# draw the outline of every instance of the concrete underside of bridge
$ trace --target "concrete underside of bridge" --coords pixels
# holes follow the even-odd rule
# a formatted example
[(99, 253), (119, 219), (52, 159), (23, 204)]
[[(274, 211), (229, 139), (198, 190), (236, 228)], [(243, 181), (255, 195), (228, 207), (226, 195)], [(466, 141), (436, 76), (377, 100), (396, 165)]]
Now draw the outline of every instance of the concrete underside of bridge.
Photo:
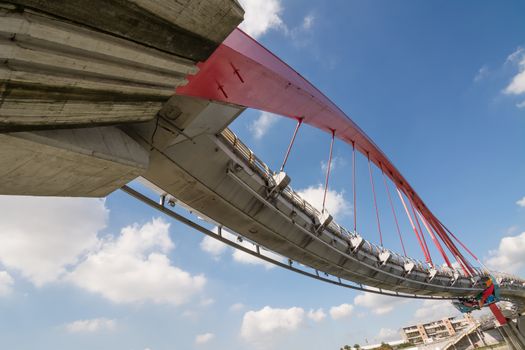
[[(261, 245), (291, 259), (338, 277), (375, 287), (411, 294), (449, 296), (471, 295), (478, 291), (468, 278), (460, 277), (454, 284), (450, 277), (438, 275), (429, 281), (428, 271), (415, 269), (407, 278), (403, 262), (393, 259), (384, 264), (380, 263), (377, 252), (366, 245), (350, 254), (348, 242), (325, 229), (318, 230), (315, 220), (294, 207), (279, 194), (267, 199), (268, 183), (251, 169), (247, 163), (217, 135), (238, 116), (242, 109), (234, 106), (209, 102), (188, 97), (174, 96), (161, 113), (162, 119), (138, 125), (130, 125), (122, 129), (145, 148), (152, 148), (148, 170), (141, 176), (196, 211)], [(184, 129), (184, 135), (175, 131)]]
[[(318, 225), (317, 219), (298, 209), (278, 192), (269, 197), (267, 180), (251, 167), (253, 159), (244, 159), (218, 135), (243, 111), (241, 107), (174, 95), (175, 87), (186, 83), (185, 75), (197, 72), (196, 62), (206, 59), (242, 19), (243, 11), (235, 0), (107, 0), (102, 4), (86, 0), (57, 1), (49, 0), (0, 0), (0, 164), (0, 194), (104, 197), (140, 175), (195, 210), (271, 250), (319, 270), (357, 283), (412, 294), (446, 296), (470, 295), (478, 291), (469, 279), (438, 275), (429, 277), (428, 271), (417, 267), (407, 276), (402, 262), (392, 259), (382, 263), (369, 243), (351, 253), (349, 243), (330, 229)], [(523, 296), (521, 291), (501, 288), (504, 296)]]
[(235, 0), (131, 0), (109, 0), (102, 2), (86, 0), (13, 0), (0, 2), (0, 134), (0, 180), (0, 194), (83, 196), (105, 196), (143, 173), (148, 168), (148, 152), (117, 128), (124, 124), (153, 120), (166, 101), (173, 95), (176, 87), (186, 83), (185, 75), (197, 73), (196, 62), (205, 60), (234, 28), (242, 21), (243, 11)]

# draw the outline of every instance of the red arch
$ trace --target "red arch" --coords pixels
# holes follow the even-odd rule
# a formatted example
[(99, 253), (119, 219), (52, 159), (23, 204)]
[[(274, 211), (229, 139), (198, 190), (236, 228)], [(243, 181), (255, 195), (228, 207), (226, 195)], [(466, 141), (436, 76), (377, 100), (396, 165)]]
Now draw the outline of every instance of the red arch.
[(197, 64), (200, 70), (196, 75), (188, 76), (188, 84), (177, 88), (176, 94), (198, 97), (266, 111), (292, 118), (303, 118), (304, 122), (331, 134), (334, 129), (337, 138), (349, 144), (355, 143), (356, 148), (380, 168), (415, 205), (429, 223), (433, 226), (449, 249), (473, 272), (470, 265), (448, 238), (442, 236), (443, 230), (439, 225), (439, 221), (427, 207), (415, 191), (382, 151), (374, 143), (347, 115), (328, 98), (302, 76), (255, 40), (239, 29), (235, 29), (205, 62)]

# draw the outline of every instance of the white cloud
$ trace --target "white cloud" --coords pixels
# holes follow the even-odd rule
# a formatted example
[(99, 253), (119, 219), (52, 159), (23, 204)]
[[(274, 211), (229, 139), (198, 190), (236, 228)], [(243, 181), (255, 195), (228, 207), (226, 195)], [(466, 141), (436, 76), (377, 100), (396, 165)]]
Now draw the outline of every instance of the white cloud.
[(264, 111), (260, 113), (259, 117), (255, 120), (249, 125), (249, 129), (255, 139), (259, 140), (263, 138), (270, 129), (278, 120), (278, 116), (274, 114)]
[(326, 315), (323, 309), (321, 308), (320, 308), (316, 310), (310, 310), (307, 315), (308, 318), (316, 322), (319, 322), (325, 319), (326, 317)]
[(221, 255), (227, 250), (228, 246), (222, 242), (210, 236), (205, 236), (200, 243), (200, 247), (203, 251), (208, 253), (213, 256), (217, 261)]
[(489, 71), (488, 67), (485, 65), (478, 70), (478, 71), (475, 77), (474, 78), (474, 82), (478, 82), (485, 78), (488, 75)]
[(77, 263), (80, 257), (98, 244), (97, 233), (106, 226), (108, 214), (104, 200), (83, 198), (32, 197), (26, 196), (0, 196), (0, 210), (2, 217), (0, 224), (0, 261), (6, 268), (18, 270), (26, 278), (38, 286), (55, 280), (65, 273), (67, 266)]
[(303, 46), (305, 44), (301, 38), (303, 34), (310, 32), (315, 21), (315, 16), (311, 13), (305, 16), (300, 24), (295, 27), (290, 28), (284, 23), (282, 18), (283, 6), (281, 0), (239, 0), (245, 11), (244, 21), (240, 24), (240, 28), (255, 39), (259, 38), (271, 30), (276, 30), (291, 38), (294, 45)]
[(280, 0), (239, 0), (241, 5), (245, 11), (244, 20), (239, 27), (254, 38), (258, 38), (271, 29), (276, 29), (283, 28), (284, 26), (281, 15), (283, 9)]
[(173, 249), (173, 244), (169, 236), (169, 224), (161, 219), (154, 219), (142, 226), (134, 225), (123, 228), (120, 235), (115, 238), (108, 238), (101, 242), (100, 248), (92, 253), (65, 278), (80, 287), (92, 292), (97, 293), (112, 301), (119, 303), (124, 303), (150, 301), (157, 303), (167, 303), (178, 305), (185, 303), (193, 296), (202, 290), (206, 282), (205, 277), (201, 275), (193, 276), (187, 272), (171, 265), (166, 253)]
[(347, 304), (345, 303), (338, 306), (331, 307), (329, 312), (332, 319), (336, 320), (346, 318), (350, 316), (353, 311), (354, 307), (353, 305)]
[(383, 341), (385, 342), (399, 339), (401, 338), (400, 333), (395, 330), (388, 328), (381, 328), (379, 333), (377, 337), (378, 341)]
[(399, 298), (392, 297), (378, 294), (370, 293), (363, 293), (355, 297), (354, 302), (355, 305), (371, 309), (374, 314), (381, 315), (389, 313), (398, 305), (406, 302), (406, 300)]
[(507, 62), (516, 63), (518, 64), (518, 72), (513, 78), (509, 85), (505, 88), (504, 92), (507, 94), (512, 94), (516, 95), (525, 93), (525, 52), (523, 48), (519, 48), (507, 58)]
[(513, 53), (508, 56), (505, 63), (515, 63), (519, 61), (524, 55), (525, 51), (525, 49), (521, 47), (518, 47)]
[[(340, 167), (346, 165), (346, 159), (345, 159), (341, 157), (335, 156), (332, 158), (331, 167), (331, 172)], [(324, 175), (325, 172), (326, 174), (327, 166), (327, 162), (323, 161), (321, 161), (321, 169)]]
[[(240, 250), (231, 248), (233, 261), (243, 264), (258, 265), (265, 267), (267, 269), (271, 269), (275, 267), (273, 264)], [(218, 260), (222, 254), (228, 250), (228, 246), (212, 237), (208, 236), (203, 238), (200, 244), (201, 249), (211, 254), (214, 259)], [(228, 230), (223, 228), (222, 231), (222, 236), (227, 239), (236, 243), (250, 250), (255, 251), (255, 245), (249, 241), (245, 239), (241, 241), (238, 240), (238, 236)], [(261, 254), (278, 261), (283, 261), (282, 257), (274, 253), (260, 248)], [(211, 231), (217, 232), (218, 228), (214, 227)]]
[(288, 334), (299, 329), (304, 321), (305, 313), (303, 309), (298, 307), (294, 307), (287, 309), (279, 309), (267, 306), (257, 311), (250, 311), (246, 312), (243, 318), (241, 328), (241, 337), (254, 345), (259, 346), (270, 340), (274, 340), (276, 337)]
[(195, 340), (195, 344), (200, 345), (206, 344), (207, 343), (211, 341), (215, 336), (213, 333), (211, 333), (207, 332), (209, 333), (200, 334), (196, 336)]
[(91, 333), (99, 331), (111, 331), (115, 330), (116, 326), (116, 321), (111, 319), (101, 318), (94, 318), (96, 319), (78, 320), (73, 322), (65, 325), (66, 330), (71, 333)]
[(434, 320), (438, 320), (447, 317), (458, 316), (459, 312), (452, 304), (451, 302), (444, 300), (426, 300), (421, 303), (419, 308), (414, 315), (415, 321), (420, 322), (426, 322)]
[(12, 287), (14, 283), (14, 281), (7, 271), (0, 271), (0, 297), (5, 296), (11, 293), (12, 291)]
[(505, 92), (508, 94), (521, 94), (525, 92), (525, 70), (521, 70), (513, 79), (511, 83), (506, 87)]
[(245, 308), (245, 305), (241, 303), (236, 303), (230, 306), (230, 311), (235, 312), (239, 311)]
[[(267, 270), (275, 268), (275, 265), (259, 258), (255, 256), (251, 255), (240, 250), (235, 249), (232, 255), (234, 261), (245, 264), (258, 265), (262, 266)], [(277, 261), (283, 261), (283, 258), (277, 254), (269, 251), (265, 251), (265, 250), (261, 248), (261, 254), (271, 258)], [(254, 251), (254, 247), (252, 243), (244, 241), (240, 244)]]
[(310, 30), (312, 27), (314, 23), (315, 18), (313, 14), (308, 14), (310, 15), (305, 16), (303, 20), (302, 27), (305, 30)]
[[(330, 214), (334, 217), (342, 216), (349, 213), (351, 207), (344, 197), (344, 193), (329, 189), (327, 193), (326, 200), (326, 208)], [(311, 186), (305, 189), (299, 190), (297, 192), (300, 196), (313, 206), (320, 211), (322, 210), (322, 205), (324, 193), (324, 186), (320, 184), (316, 186)]]
[(517, 201), (516, 202), (517, 205), (521, 207), (525, 207), (525, 195), (524, 197)]
[(498, 249), (489, 252), (490, 257), (487, 259), (486, 263), (489, 267), (499, 271), (514, 273), (519, 272), (525, 265), (525, 232), (523, 232), (516, 236), (508, 236), (501, 239)]
[(525, 99), (524, 101), (517, 103), (516, 106), (518, 108), (525, 108)]

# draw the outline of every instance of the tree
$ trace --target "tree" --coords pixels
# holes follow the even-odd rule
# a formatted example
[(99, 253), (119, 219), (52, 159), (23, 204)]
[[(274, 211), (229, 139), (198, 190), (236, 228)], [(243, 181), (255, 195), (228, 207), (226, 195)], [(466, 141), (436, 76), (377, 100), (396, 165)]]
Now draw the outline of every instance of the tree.
[(376, 348), (379, 350), (393, 350), (393, 347), (390, 345), (386, 343), (382, 342), (380, 347)]
[(361, 349), (360, 345), (356, 343), (356, 345), (355, 343), (353, 347), (355, 347), (353, 348), (357, 350)]

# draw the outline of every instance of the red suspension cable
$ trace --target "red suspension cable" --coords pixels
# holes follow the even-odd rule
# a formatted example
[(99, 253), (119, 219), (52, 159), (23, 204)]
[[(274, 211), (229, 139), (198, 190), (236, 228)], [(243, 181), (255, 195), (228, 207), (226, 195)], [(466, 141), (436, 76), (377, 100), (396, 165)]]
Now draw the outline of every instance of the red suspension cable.
[(458, 238), (444, 225), (439, 221), (439, 225), (440, 223), (446, 231), (462, 246), (473, 258), (479, 262), (479, 260), (476, 255), (473, 254)]
[[(455, 245), (444, 230), (443, 231), (444, 226), (437, 218), (435, 224), (442, 233), (442, 234), (448, 242), (449, 244), (452, 248), (455, 253), (456, 259), (460, 261), (458, 261), (462, 266), (464, 270), (467, 269), (466, 273), (472, 275), (476, 274), (475, 273), (475, 272), (471, 265)], [(483, 267), (484, 265), (478, 260), (480, 259), (475, 258)], [(464, 248), (466, 248), (462, 243), (461, 243)], [(471, 252), (469, 254), (474, 255)], [(469, 251), (468, 248), (465, 250)]]
[(333, 147), (335, 138), (335, 130), (332, 130), (332, 136), (330, 146), (329, 159), (327, 167), (327, 170), (325, 182), (325, 186), (323, 200), (322, 206), (323, 212), (325, 209), (326, 197), (327, 195), (328, 185), (330, 173), (332, 158)]
[(414, 206), (410, 197), (407, 196), (410, 205), (420, 234), (422, 238), (423, 243), (427, 252), (429, 260), (429, 263), (433, 266), (434, 266), (427, 243), (425, 238), (415, 211)]
[(452, 268), (452, 266), (446, 254), (438, 240), (436, 238), (431, 227), (429, 225), (426, 220), (421, 214), (418, 210), (417, 213), (423, 224), (430, 236), (432, 240), (442, 256), (446, 263), (448, 267)]
[(418, 242), (428, 264), (429, 261), (430, 263), (429, 255), (422, 242), (421, 238), (413, 221), (411, 215), (405, 202), (403, 196), (401, 192), (398, 188), (396, 188), (397, 192), (405, 210), (407, 216), (410, 222), (412, 228), (417, 238)]
[(401, 245), (405, 256), (407, 256), (407, 255), (403, 241), (397, 217), (393, 203), (389, 189), (385, 174), (384, 173), (382, 166), (381, 165), (381, 170), (383, 177), (384, 182), (388, 196), (390, 204), (395, 221), (396, 226)]
[(376, 214), (378, 229), (379, 234), (380, 238), (380, 243), (382, 247), (383, 245), (382, 233), (379, 216), (379, 212), (377, 204), (375, 189), (372, 173), (372, 171), (370, 159), (368, 154), (368, 163), (370, 178), (373, 194), (374, 203)]
[(353, 182), (353, 201), (354, 221), (354, 233), (358, 232), (357, 231), (357, 222), (356, 195), (356, 157), (355, 142), (356, 141), (352, 142), (352, 147), (353, 151), (352, 158), (353, 178), (352, 176)]
[(439, 222), (435, 219), (430, 223), (441, 238), (450, 251), (454, 256), (459, 265), (461, 266), (464, 271), (466, 275), (473, 275), (474, 271), (469, 263), (461, 253), (450, 239), (445, 231)]
[(281, 173), (283, 171), (287, 161), (293, 145), (297, 134), (299, 129), (302, 124), (304, 118), (300, 117), (302, 118), (297, 118), (297, 124), (294, 131), (292, 138), (290, 142), (281, 167), (280, 170)]

